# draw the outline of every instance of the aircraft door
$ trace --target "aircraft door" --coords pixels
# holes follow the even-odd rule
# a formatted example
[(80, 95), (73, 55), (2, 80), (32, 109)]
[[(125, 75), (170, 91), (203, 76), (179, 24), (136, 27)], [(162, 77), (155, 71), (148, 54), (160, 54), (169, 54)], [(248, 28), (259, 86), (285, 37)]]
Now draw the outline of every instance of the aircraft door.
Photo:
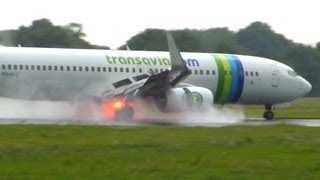
[(279, 74), (279, 70), (277, 66), (275, 65), (271, 65), (272, 75), (272, 87), (279, 87), (280, 79)]

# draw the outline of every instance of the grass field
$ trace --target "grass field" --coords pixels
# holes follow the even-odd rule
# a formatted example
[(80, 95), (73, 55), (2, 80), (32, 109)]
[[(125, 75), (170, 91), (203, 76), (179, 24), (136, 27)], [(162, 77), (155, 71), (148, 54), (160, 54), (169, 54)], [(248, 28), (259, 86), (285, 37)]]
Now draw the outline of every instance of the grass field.
[[(275, 119), (320, 119), (320, 98), (300, 98), (290, 103), (290, 107), (286, 109), (282, 109), (274, 110), (275, 115)], [(252, 118), (253, 117), (262, 117), (262, 115), (264, 110), (264, 106), (244, 106), (246, 117)]]
[(0, 179), (130, 179), (320, 179), (320, 132), (318, 128), (279, 125), (275, 126), (251, 127), (240, 126), (219, 128), (162, 126), (154, 127), (116, 127), (84, 126), (4, 125), (0, 127)]

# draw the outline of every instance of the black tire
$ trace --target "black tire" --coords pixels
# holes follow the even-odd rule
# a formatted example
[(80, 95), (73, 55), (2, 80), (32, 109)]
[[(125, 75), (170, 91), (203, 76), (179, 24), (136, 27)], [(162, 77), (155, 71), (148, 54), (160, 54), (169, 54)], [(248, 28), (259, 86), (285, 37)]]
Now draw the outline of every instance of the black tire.
[(273, 120), (274, 116), (274, 113), (271, 111), (265, 111), (263, 115), (263, 117), (267, 120)]
[(128, 105), (127, 104), (124, 108), (116, 112), (115, 113), (114, 117), (116, 121), (122, 121), (131, 120), (133, 119), (134, 111), (132, 107)]

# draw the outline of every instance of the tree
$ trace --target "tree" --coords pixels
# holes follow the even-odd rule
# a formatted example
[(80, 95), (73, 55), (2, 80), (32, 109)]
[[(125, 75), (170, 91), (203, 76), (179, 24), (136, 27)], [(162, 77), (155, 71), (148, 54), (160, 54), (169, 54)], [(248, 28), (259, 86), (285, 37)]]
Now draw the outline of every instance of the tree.
[(316, 49), (320, 52), (320, 43), (319, 41), (316, 45)]
[[(82, 25), (77, 23), (71, 23), (65, 26), (59, 26), (53, 25), (51, 21), (47, 19), (40, 19), (32, 22), (31, 26), (28, 27), (24, 26), (19, 27), (15, 34), (14, 40), (15, 44), (19, 44), (26, 47), (47, 47), (70, 48), (91, 48), (102, 47), (93, 45), (83, 39), (86, 36), (84, 35)], [(103, 48), (110, 49), (107, 47), (103, 47)]]
[(203, 52), (208, 52), (213, 53), (211, 52), (220, 53), (229, 53), (240, 54), (244, 54), (246, 53), (245, 49), (241, 47), (235, 39), (235, 33), (231, 31), (227, 28), (213, 28), (206, 30), (201, 33), (202, 44), (203, 48)]
[(247, 27), (243, 29), (236, 33), (236, 39), (238, 42), (240, 44), (248, 50), (250, 54), (277, 59), (282, 59), (286, 57), (286, 52), (290, 46), (292, 42), (286, 39), (283, 35), (275, 33), (268, 24), (260, 22), (255, 22), (253, 23), (252, 23)]
[(167, 45), (167, 43), (164, 30), (158, 29), (146, 29), (146, 30), (134, 36), (125, 43), (127, 44), (122, 46), (118, 49), (126, 49), (126, 45), (127, 45), (133, 50), (147, 50), (152, 51), (150, 50), (159, 51), (166, 51), (168, 50)]

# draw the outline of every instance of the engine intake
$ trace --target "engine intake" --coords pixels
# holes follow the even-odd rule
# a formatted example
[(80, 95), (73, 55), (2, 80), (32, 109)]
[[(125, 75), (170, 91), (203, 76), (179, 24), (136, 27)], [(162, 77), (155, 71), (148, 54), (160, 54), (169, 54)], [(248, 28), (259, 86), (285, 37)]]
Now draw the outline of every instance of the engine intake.
[(203, 110), (207, 108), (212, 106), (214, 98), (212, 92), (208, 89), (200, 87), (186, 87), (182, 88), (176, 88), (168, 90), (168, 91), (161, 96), (156, 98), (156, 104), (159, 110), (163, 112), (181, 112), (193, 110)]

